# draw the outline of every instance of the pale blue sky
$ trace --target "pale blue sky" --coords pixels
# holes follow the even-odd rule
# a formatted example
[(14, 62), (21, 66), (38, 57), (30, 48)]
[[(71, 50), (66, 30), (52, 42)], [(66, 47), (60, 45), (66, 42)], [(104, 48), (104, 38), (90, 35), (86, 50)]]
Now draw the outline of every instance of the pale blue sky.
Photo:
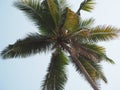
[[(41, 90), (40, 87), (41, 84), (45, 74), (46, 74), (47, 67), (49, 63), (50, 59), (50, 53), (46, 53), (48, 54), (44, 54), (32, 56), (24, 59), (14, 59), (2, 60), (0, 57), (0, 90)], [(32, 32), (36, 32), (37, 30), (33, 24), (26, 18), (24, 14), (13, 6), (13, 2), (16, 0), (0, 0), (0, 51), (6, 46), (15, 42), (17, 39), (25, 37), (27, 33)], [(106, 47), (106, 52), (109, 57), (113, 59), (117, 63), (114, 65), (109, 64), (103, 62), (102, 64), (104, 72), (107, 77), (108, 81), (108, 84), (104, 84), (101, 80), (101, 90), (120, 90), (119, 79), (120, 81), (120, 67), (119, 69), (120, 63), (120, 59), (119, 61), (120, 55), (120, 47), (119, 49), (120, 43), (120, 37), (119, 39), (103, 43), (103, 42), (99, 44), (102, 45)], [(91, 13), (87, 13), (83, 12), (83, 17), (85, 18), (94, 17), (96, 20), (96, 25), (100, 24), (101, 25), (112, 25), (116, 27), (120, 27), (120, 0), (96, 0), (97, 4), (94, 11)], [(65, 90), (92, 90), (92, 89), (88, 83), (79, 75), (75, 72), (73, 65), (69, 65), (68, 68), (68, 75), (69, 77), (66, 86)], [(84, 0), (68, 0), (70, 3), (73, 10), (77, 10), (78, 6), (79, 8), (79, 3)]]

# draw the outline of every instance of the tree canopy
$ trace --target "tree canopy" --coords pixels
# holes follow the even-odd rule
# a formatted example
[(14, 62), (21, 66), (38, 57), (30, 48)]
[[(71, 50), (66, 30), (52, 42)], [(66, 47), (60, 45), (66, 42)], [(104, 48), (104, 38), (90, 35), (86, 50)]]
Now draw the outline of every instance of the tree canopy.
[(69, 6), (66, 1), (67, 0), (19, 0), (21, 1), (16, 1), (14, 4), (17, 8), (24, 12), (27, 17), (35, 24), (38, 29), (38, 32), (28, 34), (24, 39), (20, 39), (18, 40), (13, 44), (8, 45), (1, 53), (2, 58), (4, 59), (11, 58), (24, 57), (22, 58), (27, 57), (33, 54), (51, 51), (52, 53), (51, 57), (51, 61), (48, 68), (47, 73), (43, 82), (42, 87), (41, 85), (42, 90), (63, 90), (66, 82), (67, 82), (66, 66), (70, 63), (72, 63), (75, 67), (76, 71), (80, 74), (82, 74), (94, 90), (99, 90), (99, 87), (98, 80), (103, 80), (107, 84), (107, 80), (102, 70), (101, 64), (100, 66), (101, 61), (105, 61), (114, 64), (114, 61), (108, 57), (107, 56), (104, 47), (98, 45), (97, 43), (101, 41), (107, 41), (115, 38), (119, 36), (118, 35), (119, 29), (110, 25), (106, 26), (107, 25), (101, 25), (95, 26), (94, 23), (95, 20), (93, 18), (87, 19), (82, 19), (81, 15), (81, 11), (91, 12), (94, 8), (95, 2), (94, 0), (84, 0), (80, 5), (77, 12), (73, 11)]

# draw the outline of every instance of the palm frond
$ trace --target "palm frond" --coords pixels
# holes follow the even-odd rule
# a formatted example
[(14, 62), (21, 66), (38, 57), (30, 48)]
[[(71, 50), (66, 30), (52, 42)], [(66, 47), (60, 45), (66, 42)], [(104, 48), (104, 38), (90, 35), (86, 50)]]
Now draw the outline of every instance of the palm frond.
[(96, 27), (91, 30), (90, 31), (90, 35), (88, 39), (95, 42), (101, 41), (105, 41), (113, 39), (117, 37), (118, 37), (118, 33), (120, 30), (114, 27), (110, 26), (98, 26)]
[(88, 58), (94, 62), (97, 62), (95, 63), (100, 62), (99, 58), (97, 53), (93, 52), (93, 50), (91, 48), (87, 47), (87, 43), (83, 44), (84, 43), (79, 42), (76, 40), (71, 40), (72, 44), (71, 45), (75, 50), (78, 55), (82, 55), (87, 58)]
[(79, 69), (85, 77), (86, 79), (92, 87), (94, 90), (99, 90), (99, 88), (96, 83), (92, 78), (86, 68), (87, 67), (84, 67), (83, 63), (79, 60), (80, 59), (76, 57), (74, 53), (72, 55), (72, 52), (70, 57), (72, 58), (72, 61), (78, 71)]
[(84, 0), (81, 5), (80, 7), (82, 8), (80, 9), (88, 12), (90, 12), (94, 9), (94, 5), (97, 4), (93, 1), (95, 0)]
[[(42, 34), (42, 32), (46, 32), (48, 34), (54, 34), (54, 31), (53, 31), (55, 28), (55, 24), (53, 20), (49, 10), (48, 7), (47, 3), (46, 2), (42, 2), (42, 3), (38, 0), (20, 0), (22, 1), (18, 1), (13, 4), (19, 9), (23, 11), (28, 17), (28, 19), (29, 17), (31, 21), (32, 20), (39, 29), (41, 32)], [(48, 21), (49, 19), (49, 23)]]
[(19, 41), (15, 41), (17, 42), (15, 43), (11, 45), (10, 45), (3, 50), (1, 54), (1, 55), (4, 59), (8, 58), (23, 57), (30, 56), (28, 55), (35, 54), (41, 52), (45, 52), (49, 50), (50, 49), (51, 49), (52, 42), (48, 40), (50, 39), (49, 38), (45, 36), (43, 36), (37, 33), (32, 33), (30, 34), (29, 34), (26, 38), (18, 40)]
[(42, 86), (44, 88), (41, 90), (64, 90), (64, 87), (65, 83), (67, 80), (66, 69), (65, 71), (66, 66), (68, 63), (68, 61), (64, 53), (59, 49), (60, 50), (56, 50), (52, 55), (51, 61), (49, 66), (47, 75), (46, 76)]
[(79, 25), (80, 29), (84, 29), (85, 28), (89, 29), (94, 25), (94, 21), (96, 21), (92, 18), (88, 19), (86, 19), (84, 20), (80, 19), (80, 27)]
[[(79, 60), (82, 64), (92, 79), (96, 84), (97, 86), (97, 82), (100, 78), (101, 79), (106, 83), (107, 83), (107, 81), (106, 77), (105, 77), (101, 67), (98, 63), (95, 63), (88, 59), (87, 59), (83, 56), (79, 56)], [(75, 66), (76, 70), (77, 71), (82, 75), (84, 76), (84, 74), (76, 63), (72, 61), (73, 65)], [(99, 87), (99, 86), (98, 85), (98, 87)]]
[(95, 55), (99, 62), (104, 60), (112, 64), (114, 64), (114, 61), (106, 56), (105, 48), (101, 46), (99, 46), (95, 44), (89, 43), (91, 44), (88, 43), (84, 43), (86, 44), (82, 44), (82, 47), (86, 49), (88, 53), (89, 52), (94, 56)]
[(68, 8), (67, 7), (65, 12), (64, 16), (65, 14), (64, 27), (71, 32), (75, 31), (76, 30), (76, 26), (77, 28), (79, 24), (79, 19), (78, 15)]
[(106, 83), (107, 83), (107, 81), (106, 77), (105, 77), (101, 67), (98, 63), (91, 62), (91, 60), (86, 60), (85, 58), (81, 57), (80, 59), (82, 63), (90, 75), (94, 81), (98, 81), (96, 80), (101, 79)]
[(114, 27), (110, 26), (98, 26), (94, 28), (86, 28), (80, 29), (77, 31), (69, 35), (69, 38), (73, 38), (78, 37), (76, 38), (80, 40), (80, 42), (85, 43), (93, 43), (94, 42), (95, 43), (99, 41), (107, 41), (118, 37), (119, 35), (120, 30)]
[(79, 36), (79, 39), (83, 39), (82, 40), (83, 42), (84, 40), (83, 40), (84, 38), (85, 40), (86, 42), (86, 39), (89, 35), (90, 33), (89, 29), (91, 29), (94, 24), (94, 20), (95, 21), (93, 18), (87, 19), (84, 20), (80, 18), (78, 26), (77, 24), (75, 29), (74, 27), (74, 30), (75, 32), (70, 33), (68, 37), (69, 38), (71, 38)]
[(47, 3), (51, 14), (54, 21), (57, 27), (59, 24), (60, 14), (59, 10), (60, 12), (58, 5), (59, 7), (59, 4), (57, 0), (47, 0)]
[(104, 54), (104, 58), (103, 59), (112, 64), (115, 64), (115, 62), (110, 58), (105, 55)]
[(94, 62), (96, 62), (96, 63), (100, 61), (99, 58), (96, 53), (93, 52), (86, 47), (85, 47), (81, 45), (78, 49), (79, 51), (78, 50), (79, 54), (80, 55), (81, 55), (87, 58), (88, 58)]
[(104, 81), (106, 84), (107, 82), (107, 78), (105, 76), (103, 70), (102, 72), (102, 68), (100, 64), (88, 61), (86, 62), (90, 62), (89, 63), (91, 66), (92, 68), (93, 66), (96, 73), (94, 74), (96, 74), (94, 78), (96, 78), (96, 81), (98, 79), (99, 80), (100, 79)]
[[(95, 53), (97, 53), (95, 54), (99, 57), (99, 61), (103, 61), (104, 60), (112, 64), (116, 63), (111, 59), (107, 57), (106, 52), (104, 47), (96, 45), (97, 44), (86, 44), (85, 46), (87, 47), (92, 51)], [(88, 46), (86, 46), (86, 45), (87, 45)]]

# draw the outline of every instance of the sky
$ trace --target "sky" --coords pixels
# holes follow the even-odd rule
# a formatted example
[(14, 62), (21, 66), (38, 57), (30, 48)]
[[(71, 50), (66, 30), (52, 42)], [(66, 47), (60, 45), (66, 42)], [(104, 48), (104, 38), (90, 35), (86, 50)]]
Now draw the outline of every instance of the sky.
[[(47, 53), (45, 54), (39, 54), (25, 58), (20, 58), (3, 60), (0, 56), (0, 90), (41, 90), (41, 85), (45, 75), (50, 59), (51, 53)], [(12, 44), (17, 40), (21, 38), (24, 38), (28, 33), (33, 32), (37, 32), (37, 29), (24, 14), (13, 6), (13, 2), (17, 0), (0, 0), (0, 51), (2, 51), (8, 44)], [(108, 80), (108, 84), (103, 83), (105, 82), (100, 81), (101, 85), (101, 90), (120, 90), (119, 79), (120, 81), (120, 59), (119, 61), (120, 55), (120, 47), (119, 49), (120, 43), (120, 37), (116, 39), (111, 41), (104, 42), (100, 42), (99, 44), (105, 47), (107, 55), (114, 60), (116, 64), (112, 65), (108, 63), (104, 62), (102, 62), (103, 70)], [(94, 17), (96, 21), (95, 25), (111, 25), (120, 28), (120, 10), (119, 12), (120, 6), (120, 0), (96, 0), (96, 5), (94, 10), (90, 13), (82, 12), (82, 16), (83, 18), (87, 18)], [(77, 73), (72, 65), (70, 64), (67, 68), (68, 77), (68, 81), (65, 87), (65, 90), (93, 90), (90, 86), (84, 79), (84, 78)], [(72, 9), (72, 10), (76, 11), (79, 6), (80, 2), (84, 0), (68, 0)]]

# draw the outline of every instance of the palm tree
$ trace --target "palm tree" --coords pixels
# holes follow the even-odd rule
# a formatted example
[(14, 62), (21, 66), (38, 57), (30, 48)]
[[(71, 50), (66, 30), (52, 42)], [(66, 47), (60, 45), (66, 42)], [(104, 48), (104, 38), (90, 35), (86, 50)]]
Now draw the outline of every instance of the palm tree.
[(69, 63), (70, 62), (74, 65), (79, 74), (82, 74), (94, 90), (99, 90), (99, 86), (97, 82), (101, 79), (102, 80), (107, 84), (107, 80), (104, 74), (100, 65), (100, 62), (104, 60), (113, 64), (115, 62), (106, 56), (105, 49), (104, 47), (97, 45), (97, 42), (101, 41), (105, 41), (113, 39), (118, 36), (118, 29), (112, 26), (105, 26), (98, 25), (100, 26), (94, 26), (94, 20), (93, 18), (82, 20), (80, 11), (82, 10), (84, 11), (91, 12), (93, 9), (95, 4), (94, 0), (85, 0), (81, 3), (79, 8), (77, 12), (72, 11), (69, 7), (65, 0), (41, 0), (43, 1), (37, 0), (22, 0), (20, 1), (16, 1), (14, 5), (19, 9), (23, 11), (32, 21), (36, 25), (38, 29), (38, 33), (31, 33), (27, 35), (28, 36), (23, 39), (21, 39), (17, 40), (14, 44), (8, 46), (1, 52), (1, 56), (5, 59), (9, 58), (24, 57), (22, 58), (29, 56), (33, 54), (45, 52), (52, 51), (52, 55), (50, 64), (47, 71), (47, 75), (46, 75), (42, 85), (42, 90), (63, 90), (65, 84), (67, 80), (66, 67)]

